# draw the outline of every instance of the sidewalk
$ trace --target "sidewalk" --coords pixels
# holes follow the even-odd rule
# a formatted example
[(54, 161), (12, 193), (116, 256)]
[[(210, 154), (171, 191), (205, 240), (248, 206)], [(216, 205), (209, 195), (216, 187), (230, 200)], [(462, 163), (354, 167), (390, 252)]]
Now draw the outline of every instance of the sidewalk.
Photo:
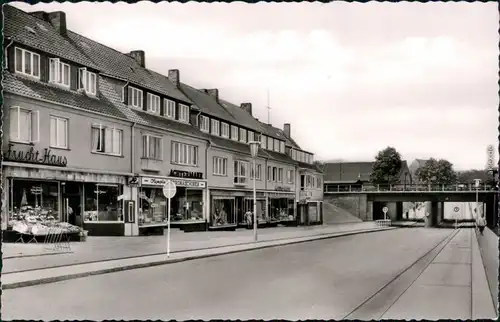
[[(293, 228), (275, 228), (259, 230), (259, 242), (254, 243), (252, 230), (245, 230), (233, 232), (218, 232), (188, 233), (176, 232), (172, 234), (171, 255), (169, 259), (166, 258), (166, 236), (132, 237), (94, 237), (83, 243), (75, 243), (72, 253), (56, 254), (49, 256), (30, 256), (11, 258), (4, 258), (2, 272), (2, 285), (4, 289), (38, 284), (127, 269), (157, 265), (216, 255), (320, 239), (351, 234), (392, 229), (396, 229), (389, 227), (377, 227), (373, 222), (329, 226), (297, 227)], [(43, 245), (28, 245), (36, 247), (43, 249)], [(11, 254), (16, 252), (10, 249)]]
[(446, 319), (471, 320), (482, 319), (491, 319), (496, 317), (496, 312), (488, 285), (482, 259), (480, 255), (474, 229), (460, 229), (456, 235), (452, 238), (432, 261), (386, 312), (381, 319), (425, 319), (429, 320)]

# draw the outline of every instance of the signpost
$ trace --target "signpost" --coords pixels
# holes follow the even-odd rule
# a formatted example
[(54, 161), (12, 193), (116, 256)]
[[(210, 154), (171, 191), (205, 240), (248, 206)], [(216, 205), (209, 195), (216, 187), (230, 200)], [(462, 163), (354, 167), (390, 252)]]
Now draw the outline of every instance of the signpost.
[(384, 206), (386, 207), (383, 207), (382, 211), (384, 212), (384, 220), (388, 220), (387, 219), (386, 215), (388, 211), (388, 207)]
[[(456, 217), (455, 225), (455, 229), (459, 228), (458, 227), (458, 214), (456, 214), (455, 219)], [(454, 207), (454, 212), (457, 213), (461, 210), (460, 209), (459, 207)]]
[(170, 251), (170, 222), (171, 202), (171, 198), (175, 197), (176, 191), (176, 186), (174, 182), (170, 180), (167, 180), (164, 185), (163, 188), (163, 193), (165, 197), (168, 200), (167, 205), (167, 258), (169, 257)]

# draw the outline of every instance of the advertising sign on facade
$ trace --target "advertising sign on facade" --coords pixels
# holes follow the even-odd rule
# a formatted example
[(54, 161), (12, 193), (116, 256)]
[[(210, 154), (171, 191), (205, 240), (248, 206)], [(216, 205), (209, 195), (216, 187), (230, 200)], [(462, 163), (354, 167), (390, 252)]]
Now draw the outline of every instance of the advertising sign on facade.
[(175, 179), (159, 178), (145, 177), (141, 177), (141, 185), (158, 186), (164, 186), (166, 182), (170, 180), (171, 181), (177, 186), (181, 187), (194, 188), (199, 188), (201, 189), (206, 187), (206, 181), (191, 180)]

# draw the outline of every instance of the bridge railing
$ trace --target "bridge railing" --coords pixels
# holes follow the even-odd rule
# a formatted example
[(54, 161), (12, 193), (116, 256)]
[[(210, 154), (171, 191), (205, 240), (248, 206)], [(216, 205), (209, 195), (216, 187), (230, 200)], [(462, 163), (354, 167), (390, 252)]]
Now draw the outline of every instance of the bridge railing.
[(496, 187), (489, 185), (482, 185), (477, 188), (472, 184), (453, 184), (449, 185), (431, 184), (411, 184), (413, 185), (405, 184), (379, 185), (369, 184), (336, 184), (326, 183), (325, 185), (324, 192), (367, 192), (420, 192), (473, 192), (477, 191), (481, 192), (497, 190)]

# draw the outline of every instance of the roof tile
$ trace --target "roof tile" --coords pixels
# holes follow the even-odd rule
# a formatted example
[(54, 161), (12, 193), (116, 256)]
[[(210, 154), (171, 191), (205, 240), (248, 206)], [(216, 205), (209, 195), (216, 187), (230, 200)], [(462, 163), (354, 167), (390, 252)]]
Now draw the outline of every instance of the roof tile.
[(183, 83), (181, 83), (180, 88), (185, 95), (192, 100), (197, 107), (199, 107), (201, 112), (208, 115), (227, 121), (234, 124), (238, 124), (237, 120), (220, 105), (217, 102), (213, 97), (203, 91)]

